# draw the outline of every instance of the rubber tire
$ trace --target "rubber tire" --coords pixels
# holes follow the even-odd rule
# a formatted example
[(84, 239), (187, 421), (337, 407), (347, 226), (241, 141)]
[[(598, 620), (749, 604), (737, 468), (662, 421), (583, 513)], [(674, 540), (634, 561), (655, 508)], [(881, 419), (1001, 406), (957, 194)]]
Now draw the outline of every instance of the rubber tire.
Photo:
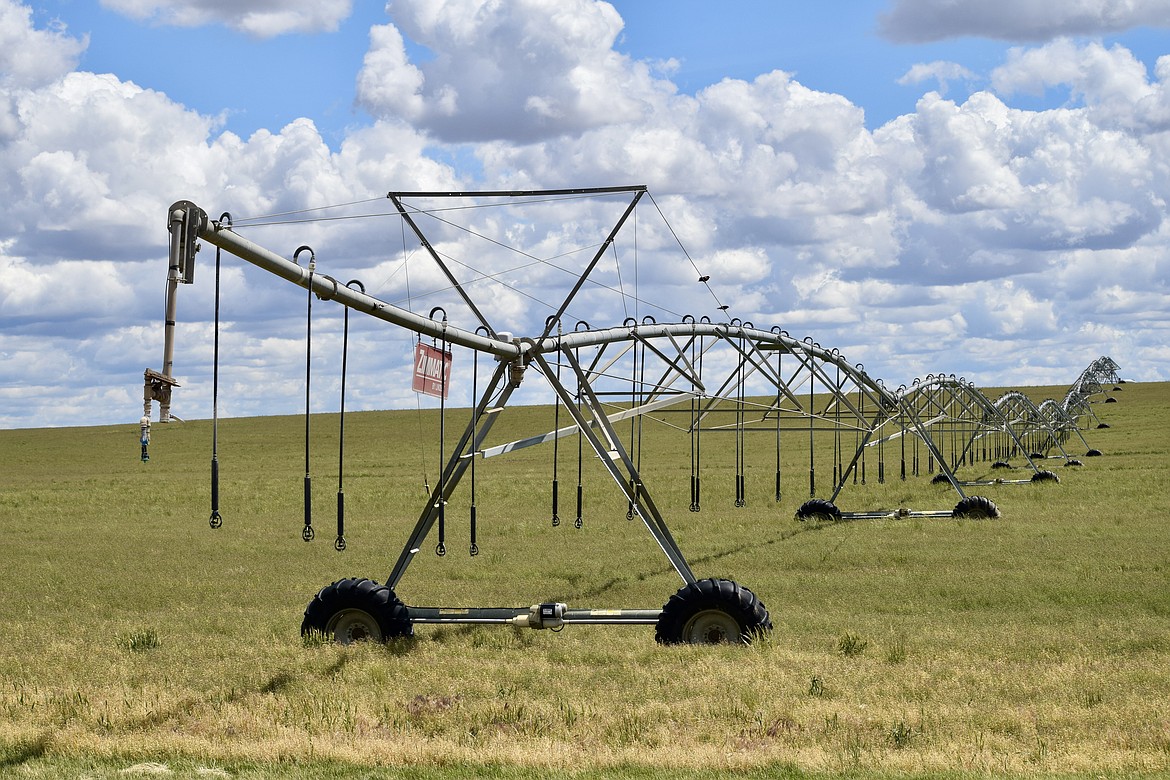
[(931, 480), (931, 484), (934, 485), (944, 484), (950, 486), (950, 479), (943, 473), (939, 473), (934, 476)]
[(983, 496), (966, 496), (953, 508), (952, 517), (958, 519), (989, 519), (1001, 517), (1000, 511), (992, 500)]
[(656, 624), (656, 641), (661, 644), (716, 644), (727, 643), (750, 644), (753, 639), (773, 630), (770, 616), (764, 605), (752, 591), (731, 580), (708, 578), (684, 586), (666, 602)]
[(994, 462), (991, 466), (992, 469), (1013, 469), (1014, 467), (1007, 461), (1003, 460), (999, 460)]
[(1035, 483), (1044, 482), (1050, 482), (1059, 483), (1059, 478), (1057, 474), (1049, 470), (1040, 470), (1032, 475), (1031, 482)]
[(1102, 452), (1097, 449), (1089, 449), (1085, 454), (1086, 457), (1098, 457), (1102, 456)]
[(801, 522), (812, 520), (823, 522), (836, 522), (842, 519), (841, 510), (829, 500), (825, 499), (814, 498), (803, 503), (797, 510), (794, 517)]
[(1109, 397), (1104, 400), (1104, 403), (1116, 403), (1119, 401), (1115, 398), (1113, 397)]
[(1107, 429), (1111, 427), (1109, 424), (1105, 423), (1099, 423), (1097, 427), (1099, 429)]
[(1064, 465), (1066, 467), (1076, 467), (1083, 466), (1083, 462), (1078, 459), (1074, 458), (1069, 458)]
[(372, 580), (361, 578), (347, 578), (335, 582), (321, 589), (307, 606), (301, 628), (302, 636), (316, 632), (323, 633), (339, 644), (348, 644), (355, 641), (368, 640), (383, 643), (393, 638), (413, 636), (413, 629), (408, 610), (391, 589)]

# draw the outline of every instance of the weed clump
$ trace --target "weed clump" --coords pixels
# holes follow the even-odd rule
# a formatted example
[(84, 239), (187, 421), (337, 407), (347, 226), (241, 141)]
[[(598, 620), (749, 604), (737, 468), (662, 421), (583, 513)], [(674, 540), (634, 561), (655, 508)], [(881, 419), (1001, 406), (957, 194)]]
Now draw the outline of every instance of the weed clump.
[(900, 635), (892, 641), (886, 651), (885, 658), (886, 662), (892, 665), (896, 665), (901, 663), (906, 659), (907, 651), (906, 640), (904, 636)]
[(151, 628), (147, 628), (135, 632), (125, 639), (124, 644), (129, 651), (135, 653), (141, 653), (156, 649), (161, 646), (161, 641), (155, 629)]
[(868, 641), (855, 634), (847, 632), (838, 640), (838, 651), (847, 657), (853, 657), (862, 654), (868, 646)]
[(904, 721), (898, 719), (890, 728), (888, 732), (888, 737), (891, 744), (894, 749), (900, 750), (909, 746), (915, 734), (913, 728)]

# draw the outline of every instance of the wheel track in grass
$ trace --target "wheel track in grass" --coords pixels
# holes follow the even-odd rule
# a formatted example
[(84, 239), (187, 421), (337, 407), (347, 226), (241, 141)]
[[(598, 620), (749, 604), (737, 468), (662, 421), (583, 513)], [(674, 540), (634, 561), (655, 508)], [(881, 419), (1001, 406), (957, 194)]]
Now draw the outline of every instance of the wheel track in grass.
[[(712, 563), (750, 550), (779, 544), (805, 533), (822, 530), (825, 526), (813, 524), (782, 533), (776, 537), (764, 540), (741, 544), (691, 558), (692, 563), (696, 565)], [(595, 587), (565, 596), (567, 600), (584, 600), (601, 596), (623, 584), (647, 579), (655, 576), (671, 574), (675, 571), (667, 565), (653, 570), (640, 572), (621, 577), (612, 577), (604, 583)], [(834, 550), (841, 546), (840, 542)]]

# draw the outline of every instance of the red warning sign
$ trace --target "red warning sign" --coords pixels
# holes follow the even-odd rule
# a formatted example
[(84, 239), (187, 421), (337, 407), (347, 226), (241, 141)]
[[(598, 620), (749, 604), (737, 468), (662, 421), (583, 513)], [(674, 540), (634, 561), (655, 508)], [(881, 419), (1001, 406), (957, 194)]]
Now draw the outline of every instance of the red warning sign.
[(447, 398), (450, 384), (452, 357), (451, 351), (443, 351), (437, 347), (420, 343), (416, 343), (413, 378), (413, 390), (430, 396)]

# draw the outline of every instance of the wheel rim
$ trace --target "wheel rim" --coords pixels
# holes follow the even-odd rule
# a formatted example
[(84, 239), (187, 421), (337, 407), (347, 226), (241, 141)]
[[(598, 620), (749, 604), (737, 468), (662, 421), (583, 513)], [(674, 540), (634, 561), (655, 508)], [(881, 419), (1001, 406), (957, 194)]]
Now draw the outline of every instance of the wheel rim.
[(331, 619), (326, 627), (326, 633), (332, 635), (335, 641), (341, 644), (350, 644), (357, 641), (368, 640), (379, 642), (384, 641), (381, 628), (375, 618), (365, 611), (358, 609), (347, 609), (339, 612)]
[(712, 609), (696, 613), (685, 625), (682, 633), (684, 641), (691, 644), (704, 644), (737, 643), (741, 641), (741, 631), (738, 622), (730, 615), (720, 610)]

